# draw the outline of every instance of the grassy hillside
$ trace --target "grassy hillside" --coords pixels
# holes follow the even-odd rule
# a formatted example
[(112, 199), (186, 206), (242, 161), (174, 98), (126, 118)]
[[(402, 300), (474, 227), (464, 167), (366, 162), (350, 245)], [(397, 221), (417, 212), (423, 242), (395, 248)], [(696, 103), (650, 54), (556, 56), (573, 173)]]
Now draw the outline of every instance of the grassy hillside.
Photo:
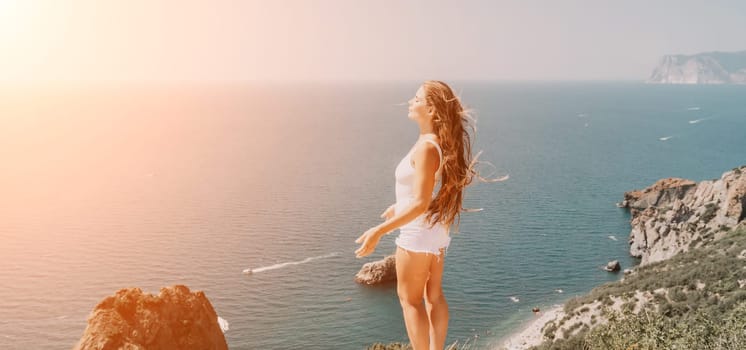
[(565, 304), (565, 317), (544, 327), (544, 334), (549, 340), (533, 350), (568, 349), (746, 349), (746, 227), (739, 228), (731, 231), (724, 238), (684, 253), (680, 253), (670, 259), (641, 267), (621, 281), (605, 284), (594, 289), (587, 295), (575, 298)]

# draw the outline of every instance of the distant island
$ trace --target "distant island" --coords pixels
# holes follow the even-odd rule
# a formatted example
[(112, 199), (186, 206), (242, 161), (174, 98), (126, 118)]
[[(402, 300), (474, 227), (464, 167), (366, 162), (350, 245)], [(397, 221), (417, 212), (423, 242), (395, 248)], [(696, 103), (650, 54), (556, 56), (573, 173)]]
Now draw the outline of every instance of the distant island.
[(691, 55), (667, 55), (663, 57), (646, 82), (654, 84), (746, 84), (746, 51), (739, 52), (708, 52)]

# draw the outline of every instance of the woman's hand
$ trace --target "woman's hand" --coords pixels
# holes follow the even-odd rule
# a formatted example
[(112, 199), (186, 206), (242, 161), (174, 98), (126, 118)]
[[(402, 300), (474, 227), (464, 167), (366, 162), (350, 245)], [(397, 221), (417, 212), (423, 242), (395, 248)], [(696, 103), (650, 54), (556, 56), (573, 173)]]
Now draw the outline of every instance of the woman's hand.
[(394, 204), (389, 207), (382, 213), (380, 217), (384, 219), (384, 220), (388, 220), (392, 218), (395, 214), (395, 204)]
[(361, 247), (358, 248), (355, 252), (357, 259), (372, 254), (379, 242), (382, 235), (377, 226), (368, 230), (359, 237), (354, 243), (362, 243)]

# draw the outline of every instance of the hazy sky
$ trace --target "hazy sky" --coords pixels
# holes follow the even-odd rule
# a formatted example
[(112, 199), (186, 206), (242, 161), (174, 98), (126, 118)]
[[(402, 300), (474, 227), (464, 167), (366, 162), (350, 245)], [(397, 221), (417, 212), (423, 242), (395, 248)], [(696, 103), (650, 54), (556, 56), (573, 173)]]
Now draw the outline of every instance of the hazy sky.
[(377, 80), (468, 79), (531, 80), (646, 79), (663, 54), (746, 50), (746, 0), (674, 1), (588, 0), (506, 1), (360, 1), (348, 0), (266, 1), (65, 0), (0, 0), (0, 81), (79, 81), (140, 80), (173, 81), (216, 80)]

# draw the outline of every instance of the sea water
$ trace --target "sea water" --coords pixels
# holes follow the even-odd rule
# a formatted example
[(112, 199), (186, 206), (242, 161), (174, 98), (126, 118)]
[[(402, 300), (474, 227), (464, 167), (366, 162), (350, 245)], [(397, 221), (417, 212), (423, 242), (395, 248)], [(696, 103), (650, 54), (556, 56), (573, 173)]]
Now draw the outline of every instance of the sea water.
[[(98, 302), (122, 288), (137, 287), (150, 294), (177, 283), (205, 292), (219, 316), (230, 324), (225, 334), (230, 349), (362, 349), (375, 342), (408, 341), (394, 285), (360, 286), (352, 279), (363, 264), (393, 253), (395, 233), (384, 237), (372, 256), (356, 260), (354, 239), (381, 220), (378, 215), (394, 201), (394, 168), (417, 138), (418, 128), (407, 116), (406, 102), (418, 89), (418, 82), (373, 83), (160, 85), (29, 88), (2, 87), (0, 96), (0, 349), (56, 349), (72, 347), (84, 332), (88, 315)], [(464, 207), (484, 210), (463, 215), (446, 257), (443, 287), (451, 311), (447, 343), (468, 340), (487, 350), (533, 317), (532, 307), (545, 308), (620, 277), (599, 269), (610, 260), (619, 260), (625, 269), (637, 263), (628, 254), (629, 212), (615, 206), (625, 191), (643, 188), (664, 177), (681, 177), (698, 181), (717, 178), (725, 171), (746, 163), (746, 86), (671, 86), (621, 82), (452, 82), (465, 104), (473, 108), (478, 122), (472, 150), (482, 152), (482, 176), (511, 176), (505, 183), (475, 183), (466, 191)]]

